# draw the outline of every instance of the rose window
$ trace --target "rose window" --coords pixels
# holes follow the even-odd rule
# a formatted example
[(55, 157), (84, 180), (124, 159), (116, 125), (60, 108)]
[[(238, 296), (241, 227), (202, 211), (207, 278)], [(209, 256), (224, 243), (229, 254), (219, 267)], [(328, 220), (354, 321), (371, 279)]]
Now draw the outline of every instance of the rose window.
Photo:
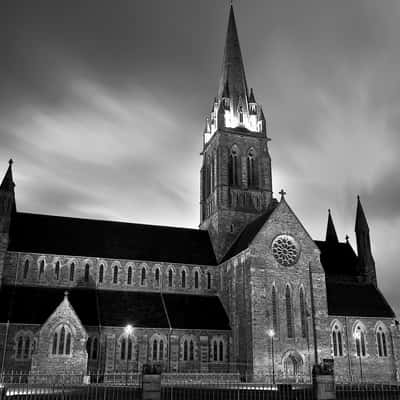
[(298, 245), (292, 237), (288, 235), (280, 235), (273, 241), (272, 246), (272, 251), (275, 258), (281, 265), (285, 266), (289, 266), (293, 265), (296, 261), (299, 253)]

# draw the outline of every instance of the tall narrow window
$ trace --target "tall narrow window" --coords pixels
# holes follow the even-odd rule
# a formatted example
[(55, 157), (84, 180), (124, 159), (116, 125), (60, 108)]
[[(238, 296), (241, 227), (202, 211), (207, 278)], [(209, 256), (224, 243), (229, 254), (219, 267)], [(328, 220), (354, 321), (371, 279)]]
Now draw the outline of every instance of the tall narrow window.
[(85, 282), (89, 282), (90, 270), (90, 265), (88, 263), (85, 265), (84, 276), (84, 280)]
[(102, 264), (100, 264), (99, 270), (98, 281), (99, 283), (103, 283), (104, 279), (104, 265)]
[(55, 265), (55, 279), (58, 280), (59, 280), (60, 274), (60, 263), (58, 260)]
[(113, 268), (113, 283), (116, 284), (118, 283), (118, 267), (116, 264)]
[(25, 337), (24, 352), (23, 357), (24, 359), (28, 359), (30, 356), (31, 344), (30, 337), (28, 336)]
[(186, 361), (188, 360), (188, 342), (185, 338), (183, 345), (183, 360)]
[(277, 297), (276, 288), (274, 284), (272, 287), (272, 310), (273, 328), (276, 334), (278, 331), (278, 316), (277, 301)]
[(29, 271), (29, 260), (25, 260), (23, 274), (23, 279), (27, 279)]
[(157, 360), (158, 359), (157, 355), (158, 351), (158, 344), (157, 339), (154, 339), (153, 342), (153, 350), (152, 348), (153, 356), (153, 360)]
[(59, 346), (58, 350), (58, 354), (64, 354), (65, 336), (65, 328), (64, 325), (61, 329), (60, 334)]
[(160, 286), (160, 270), (157, 268), (155, 271), (155, 286), (158, 287)]
[(71, 352), (71, 334), (69, 331), (66, 335), (65, 353), (67, 355), (69, 355)]
[(193, 340), (190, 340), (189, 349), (189, 360), (193, 361), (194, 359), (194, 345)]
[(218, 361), (218, 346), (217, 341), (214, 341), (213, 344), (213, 359), (214, 361)]
[(335, 357), (339, 357), (343, 356), (343, 347), (342, 332), (338, 324), (337, 323), (333, 325), (332, 332), (332, 338), (331, 336), (333, 355)]
[(128, 360), (132, 360), (132, 353), (133, 347), (133, 343), (131, 338), (128, 338), (127, 343), (127, 358)]
[(249, 187), (253, 187), (257, 185), (256, 173), (255, 158), (255, 154), (254, 150), (251, 149), (248, 154), (247, 159), (247, 171), (248, 185)]
[(241, 125), (243, 122), (243, 108), (241, 105), (239, 108), (239, 121)]
[(121, 360), (125, 360), (126, 354), (126, 338), (122, 338), (121, 341), (121, 349), (120, 358)]
[(308, 333), (307, 330), (307, 315), (305, 297), (304, 291), (303, 287), (301, 287), (300, 292), (300, 312), (301, 324), (301, 328), (302, 338), (306, 338)]
[(286, 311), (287, 331), (287, 337), (290, 338), (294, 338), (294, 334), (293, 313), (292, 304), (291, 291), (289, 285), (287, 285), (286, 288), (285, 296), (286, 306)]
[(385, 331), (383, 330), (382, 326), (379, 326), (376, 332), (376, 337), (378, 352), (378, 356), (381, 357), (387, 357), (388, 352), (387, 351), (387, 343)]
[(23, 350), (23, 344), (24, 340), (23, 336), (20, 336), (17, 341), (17, 348), (16, 357), (17, 359), (21, 359), (22, 358)]
[(223, 342), (222, 339), (219, 343), (219, 361), (223, 361), (224, 359), (224, 353)]
[(58, 338), (58, 334), (56, 331), (53, 336), (52, 351), (52, 353), (53, 355), (57, 354), (57, 348)]
[(159, 359), (161, 362), (164, 358), (164, 340), (162, 339), (160, 339), (159, 344)]
[(195, 271), (194, 278), (194, 285), (195, 289), (198, 289), (199, 287), (199, 272), (197, 271)]
[(146, 269), (143, 267), (141, 271), (141, 284), (143, 287), (146, 283)]
[(72, 263), (70, 265), (70, 270), (69, 279), (70, 281), (74, 281), (75, 273), (75, 265), (76, 264)]
[(358, 325), (355, 330), (354, 337), (355, 337), (356, 353), (358, 357), (365, 357), (366, 355), (366, 350), (365, 333), (363, 329)]
[(168, 285), (171, 289), (173, 285), (173, 274), (172, 269), (169, 269), (168, 274)]
[(43, 278), (44, 274), (45, 265), (44, 260), (42, 260), (40, 261), (39, 270), (39, 280)]
[(181, 272), (181, 284), (182, 288), (185, 288), (186, 286), (186, 272), (187, 271), (183, 270)]
[(239, 154), (238, 150), (235, 145), (231, 150), (229, 161), (229, 183), (234, 186), (238, 185), (239, 183), (239, 178), (238, 180), (239, 175), (238, 171), (239, 165)]
[(207, 275), (207, 289), (211, 289), (211, 274), (208, 270)]
[(127, 283), (128, 285), (132, 284), (132, 267), (130, 266), (128, 267), (127, 278)]

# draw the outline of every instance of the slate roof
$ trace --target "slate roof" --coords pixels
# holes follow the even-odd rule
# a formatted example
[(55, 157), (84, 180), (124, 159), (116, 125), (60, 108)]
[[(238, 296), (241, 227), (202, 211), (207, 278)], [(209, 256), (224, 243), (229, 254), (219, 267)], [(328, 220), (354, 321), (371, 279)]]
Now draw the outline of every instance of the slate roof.
[(12, 218), (10, 230), (10, 241), (9, 250), (15, 251), (96, 257), (181, 263), (207, 265), (216, 265), (216, 259), (208, 232), (203, 230), (138, 224), (65, 217), (24, 213), (17, 212)]
[(236, 240), (225, 255), (221, 261), (221, 263), (231, 258), (247, 248), (250, 244), (259, 231), (269, 218), (276, 207), (277, 203), (272, 201), (270, 208), (258, 217), (244, 228)]
[(394, 318), (395, 316), (394, 312), (378, 288), (371, 284), (344, 283), (327, 281), (328, 315), (367, 317), (381, 317)]
[[(168, 319), (162, 301), (160, 293), (152, 292), (118, 291), (87, 289), (69, 289), (69, 301), (84, 325), (89, 326), (124, 326), (129, 323), (137, 327), (160, 328), (169, 328)], [(0, 292), (0, 321), (5, 323), (8, 319), (12, 323), (43, 324), (61, 302), (64, 296), (65, 289), (61, 288), (9, 286), (4, 286)], [(211, 296), (163, 293), (165, 304), (172, 328), (179, 329), (199, 329), (230, 330), (229, 321), (221, 302), (217, 296)]]
[(326, 274), (330, 277), (341, 276), (347, 276), (353, 278), (357, 276), (357, 270), (358, 258), (353, 249), (349, 243), (318, 241), (315, 242), (321, 252), (320, 259)]

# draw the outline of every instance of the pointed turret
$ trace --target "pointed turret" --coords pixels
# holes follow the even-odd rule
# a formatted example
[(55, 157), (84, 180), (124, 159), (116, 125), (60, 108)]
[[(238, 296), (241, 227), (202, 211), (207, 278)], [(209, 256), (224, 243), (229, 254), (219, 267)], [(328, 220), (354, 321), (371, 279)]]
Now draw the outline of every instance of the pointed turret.
[(11, 158), (9, 161), (9, 165), (5, 175), (0, 185), (0, 190), (5, 191), (13, 191), (14, 189), (15, 184), (14, 183), (12, 173), (12, 167), (13, 161)]
[(227, 86), (234, 110), (238, 109), (240, 97), (245, 103), (247, 100), (248, 90), (241, 51), (239, 41), (233, 8), (231, 5), (230, 9), (228, 26), (226, 38), (224, 56), (218, 96), (223, 97), (225, 87)]
[(338, 238), (333, 221), (331, 214), (331, 210), (329, 208), (328, 213), (328, 218), (326, 236), (325, 241), (331, 243), (337, 243), (339, 242)]
[(367, 221), (359, 196), (357, 196), (357, 204), (356, 217), (355, 230), (357, 245), (357, 250), (359, 261), (359, 271), (366, 281), (375, 285), (377, 285), (376, 271), (375, 266), (375, 262), (372, 255), (369, 231), (369, 227)]

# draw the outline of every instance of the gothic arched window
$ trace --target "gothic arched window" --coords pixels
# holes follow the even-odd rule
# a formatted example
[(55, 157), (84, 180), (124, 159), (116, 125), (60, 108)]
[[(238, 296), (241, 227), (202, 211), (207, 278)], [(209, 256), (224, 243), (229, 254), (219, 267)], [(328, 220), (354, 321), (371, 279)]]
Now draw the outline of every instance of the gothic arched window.
[(102, 264), (100, 264), (99, 271), (98, 281), (99, 283), (103, 283), (104, 279), (104, 265)]
[(207, 289), (209, 289), (210, 290), (212, 285), (211, 276), (211, 272), (207, 271)]
[(181, 287), (184, 288), (186, 287), (186, 272), (187, 271), (183, 270), (181, 272)]
[(275, 335), (278, 331), (278, 316), (277, 301), (277, 297), (276, 288), (274, 284), (272, 287), (272, 314), (273, 328), (275, 332)]
[(130, 266), (128, 267), (127, 276), (127, 283), (128, 285), (132, 284), (132, 267)]
[(114, 265), (113, 270), (113, 283), (116, 284), (118, 283), (118, 266), (116, 265)]
[(334, 323), (331, 334), (332, 349), (333, 351), (332, 352), (334, 357), (339, 357), (343, 356), (343, 337), (342, 330), (338, 323)]
[(156, 268), (155, 273), (155, 287), (159, 287), (160, 285), (160, 269), (158, 268)]
[(67, 325), (60, 325), (53, 334), (52, 351), (52, 355), (70, 355), (72, 346), (72, 337), (71, 332)]
[(216, 362), (220, 362), (224, 361), (225, 354), (224, 347), (224, 342), (222, 338), (221, 337), (217, 337), (212, 339), (211, 344), (212, 353), (211, 355), (211, 359)]
[(60, 274), (60, 263), (58, 260), (55, 264), (55, 270), (54, 268), (55, 275), (55, 279), (58, 280), (59, 280)]
[(141, 272), (141, 284), (143, 287), (146, 283), (146, 268), (144, 267), (142, 267)]
[(166, 340), (164, 336), (161, 336), (157, 334), (150, 339), (151, 353), (150, 358), (154, 361), (162, 361), (166, 358), (165, 354), (166, 348)]
[(88, 263), (85, 265), (84, 276), (84, 281), (87, 282), (89, 281), (90, 271), (90, 265)]
[(39, 266), (39, 280), (42, 279), (42, 278), (44, 274), (45, 264), (44, 260), (41, 260)]
[(189, 347), (189, 360), (193, 361), (194, 359), (194, 345), (193, 340), (190, 340)]
[(287, 332), (287, 337), (290, 338), (294, 338), (294, 332), (293, 313), (292, 300), (291, 291), (289, 285), (287, 285), (286, 288), (285, 296), (286, 308), (286, 312)]
[(236, 146), (233, 146), (230, 153), (229, 160), (229, 184), (235, 186), (239, 185), (239, 152)]
[(168, 274), (168, 285), (171, 289), (173, 286), (173, 273), (172, 269), (169, 269)]
[(247, 158), (247, 172), (248, 186), (251, 187), (257, 186), (257, 180), (256, 161), (256, 157), (255, 152), (252, 148), (248, 153)]
[(356, 349), (356, 353), (358, 357), (365, 357), (366, 355), (366, 346), (365, 333), (365, 329), (361, 325), (357, 325), (355, 329), (354, 334)]
[(98, 354), (98, 340), (97, 336), (92, 336), (88, 338), (86, 347), (89, 361), (90, 360), (97, 360)]
[(23, 279), (27, 279), (29, 271), (29, 260), (25, 260), (23, 274)]
[(194, 285), (195, 289), (198, 289), (199, 287), (199, 272), (197, 271), (195, 271), (194, 276)]
[(387, 342), (386, 333), (382, 326), (379, 326), (376, 331), (376, 339), (377, 343), (378, 355), (380, 357), (387, 357), (388, 353), (387, 348)]
[(304, 289), (302, 286), (300, 289), (300, 312), (301, 324), (301, 328), (302, 338), (306, 338), (308, 333), (307, 330), (307, 314), (305, 298)]
[(186, 361), (188, 360), (188, 342), (186, 338), (183, 343), (183, 360)]
[(16, 347), (15, 358), (18, 360), (30, 359), (32, 351), (33, 347), (33, 341), (32, 336), (30, 333), (24, 332), (20, 332), (22, 333), (17, 334), (15, 341), (16, 341)]
[(75, 273), (75, 265), (73, 262), (70, 264), (69, 279), (70, 281), (74, 281)]
[(120, 359), (123, 360), (127, 359), (125, 360), (131, 361), (133, 358), (133, 344), (134, 346), (133, 338), (129, 335), (124, 335), (120, 340)]

